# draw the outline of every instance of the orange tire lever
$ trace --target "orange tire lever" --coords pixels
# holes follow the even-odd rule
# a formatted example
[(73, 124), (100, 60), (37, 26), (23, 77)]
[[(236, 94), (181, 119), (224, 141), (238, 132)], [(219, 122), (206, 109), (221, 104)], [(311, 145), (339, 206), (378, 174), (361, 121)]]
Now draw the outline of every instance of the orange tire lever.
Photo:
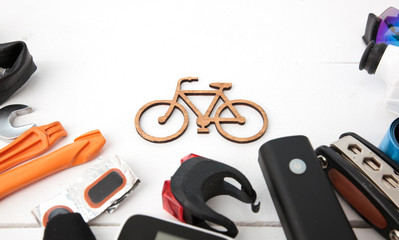
[(38, 127), (34, 127), (27, 130), (11, 143), (5, 147), (0, 150), (0, 173), (4, 172), (21, 163), (39, 155), (43, 153), (49, 149), (58, 139), (67, 135), (67, 133), (59, 121), (49, 124)]
[(52, 174), (73, 166), (75, 166), (90, 161), (100, 152), (106, 141), (99, 130), (95, 130), (82, 135), (75, 139), (74, 142), (59, 149), (49, 154), (12, 169), (0, 175), (0, 199), (32, 183)]

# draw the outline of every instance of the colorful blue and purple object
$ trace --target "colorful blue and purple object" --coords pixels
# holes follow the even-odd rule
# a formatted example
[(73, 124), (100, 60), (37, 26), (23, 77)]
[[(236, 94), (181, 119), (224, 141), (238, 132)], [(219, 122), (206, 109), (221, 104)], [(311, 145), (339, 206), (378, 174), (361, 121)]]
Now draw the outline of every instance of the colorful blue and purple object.
[(390, 7), (384, 11), (379, 17), (372, 13), (369, 14), (366, 27), (365, 33), (363, 37), (364, 42), (367, 44), (371, 41), (375, 41), (377, 43), (382, 43), (399, 46), (399, 10), (393, 7)]

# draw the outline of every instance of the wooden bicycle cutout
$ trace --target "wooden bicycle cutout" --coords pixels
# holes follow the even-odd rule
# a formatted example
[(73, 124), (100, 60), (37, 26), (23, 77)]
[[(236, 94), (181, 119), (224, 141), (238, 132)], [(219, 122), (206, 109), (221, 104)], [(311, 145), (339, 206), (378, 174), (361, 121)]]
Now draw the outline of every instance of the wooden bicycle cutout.
[[(267, 128), (268, 120), (267, 116), (264, 110), (257, 104), (247, 100), (229, 100), (226, 96), (223, 91), (232, 88), (232, 83), (212, 83), (208, 86), (217, 90), (181, 90), (182, 83), (187, 82), (198, 81), (198, 78), (190, 77), (179, 79), (175, 93), (172, 100), (158, 100), (152, 101), (144, 105), (137, 113), (135, 119), (135, 127), (140, 136), (151, 142), (158, 143), (164, 143), (174, 140), (182, 135), (188, 127), (188, 115), (187, 110), (177, 101), (180, 97), (196, 115), (198, 128), (196, 133), (209, 133), (208, 125), (215, 124), (217, 130), (225, 139), (238, 143), (248, 143), (259, 139), (265, 132)], [(149, 109), (159, 105), (169, 105), (168, 109), (164, 115), (158, 118), (158, 123), (162, 125), (165, 124), (176, 108), (183, 114), (184, 119), (183, 126), (174, 134), (164, 137), (154, 137), (144, 132), (140, 125), (140, 120), (143, 114)], [(223, 123), (244, 125), (246, 121), (245, 117), (241, 116), (235, 107), (235, 105), (242, 105), (251, 107), (259, 113), (263, 120), (263, 124), (261, 130), (254, 135), (249, 137), (236, 137), (229, 134), (222, 127)], [(210, 96), (215, 95), (205, 114), (201, 113), (196, 106), (192, 103), (188, 97), (191, 95), (205, 95)], [(220, 117), (221, 113), (227, 108), (233, 115), (233, 118), (226, 118)], [(210, 117), (211, 114), (220, 98), (224, 103), (219, 106), (216, 111), (214, 117)]]

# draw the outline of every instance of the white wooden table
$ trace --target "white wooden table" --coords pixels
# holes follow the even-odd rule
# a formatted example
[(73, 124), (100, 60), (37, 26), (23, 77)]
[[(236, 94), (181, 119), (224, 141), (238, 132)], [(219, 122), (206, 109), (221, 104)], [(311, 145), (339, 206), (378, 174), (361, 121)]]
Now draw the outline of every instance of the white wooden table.
[[(269, 139), (298, 134), (306, 135), (315, 147), (333, 142), (344, 132), (353, 131), (375, 144), (379, 144), (389, 125), (397, 116), (386, 111), (383, 104), (385, 89), (383, 81), (358, 70), (358, 63), (365, 47), (361, 39), (369, 12), (379, 14), (393, 3), (387, 0), (373, 1), (338, 0), (334, 1), (300, 0), (262, 1), (258, 0), (188, 1), (135, 1), (129, 0), (103, 1), (3, 0), (1, 5), (0, 24), (0, 42), (25, 41), (38, 67), (37, 71), (22, 89), (4, 104), (23, 103), (32, 107), (35, 112), (17, 119), (17, 124), (34, 122), (41, 125), (60, 120), (70, 135), (57, 144), (53, 149), (66, 145), (79, 135), (94, 129), (100, 129), (107, 141), (101, 154), (105, 159), (117, 154), (128, 162), (142, 182), (131, 197), (126, 200), (115, 213), (102, 215), (89, 223), (98, 240), (113, 239), (121, 222), (130, 215), (142, 213), (164, 218), (174, 219), (162, 209), (161, 196), (163, 181), (170, 178), (178, 167), (180, 159), (189, 153), (194, 153), (226, 163), (238, 169), (249, 178), (261, 201), (261, 211), (256, 214), (251, 212), (249, 206), (229, 197), (216, 197), (208, 202), (214, 209), (235, 221), (241, 231), (236, 239), (286, 239), (257, 161), (259, 147)], [(199, 82), (183, 85), (188, 89), (209, 89), (208, 84), (214, 82), (232, 82), (233, 88), (225, 94), (231, 99), (248, 99), (261, 105), (269, 116), (268, 132), (259, 140), (248, 144), (236, 144), (223, 139), (211, 125), (209, 135), (198, 135), (196, 131), (195, 116), (189, 111), (189, 127), (183, 136), (170, 143), (156, 144), (143, 140), (137, 133), (134, 126), (134, 117), (139, 108), (149, 101), (172, 98), (178, 79), (187, 76), (199, 77)], [(50, 198), (69, 185), (93, 163), (89, 163), (61, 172), (36, 183), (0, 201), (0, 239), (42, 239), (43, 232), (30, 212), (32, 208)], [(345, 203), (341, 201), (359, 239), (383, 239), (369, 227)], [(198, 105), (208, 105), (198, 98)], [(7, 142), (0, 142), (0, 147), (6, 146)]]

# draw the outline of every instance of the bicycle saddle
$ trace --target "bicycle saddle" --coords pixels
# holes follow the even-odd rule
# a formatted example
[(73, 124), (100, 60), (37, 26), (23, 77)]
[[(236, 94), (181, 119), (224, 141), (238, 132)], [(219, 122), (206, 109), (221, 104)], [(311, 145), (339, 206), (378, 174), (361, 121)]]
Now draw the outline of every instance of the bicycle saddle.
[(232, 87), (232, 83), (227, 83), (217, 82), (215, 83), (211, 83), (208, 85), (212, 88), (219, 89), (223, 88), (224, 89), (230, 89)]
[(0, 105), (6, 101), (12, 95), (25, 83), (36, 70), (37, 68), (31, 56), (25, 43), (21, 41), (17, 41), (8, 43), (0, 44)]

